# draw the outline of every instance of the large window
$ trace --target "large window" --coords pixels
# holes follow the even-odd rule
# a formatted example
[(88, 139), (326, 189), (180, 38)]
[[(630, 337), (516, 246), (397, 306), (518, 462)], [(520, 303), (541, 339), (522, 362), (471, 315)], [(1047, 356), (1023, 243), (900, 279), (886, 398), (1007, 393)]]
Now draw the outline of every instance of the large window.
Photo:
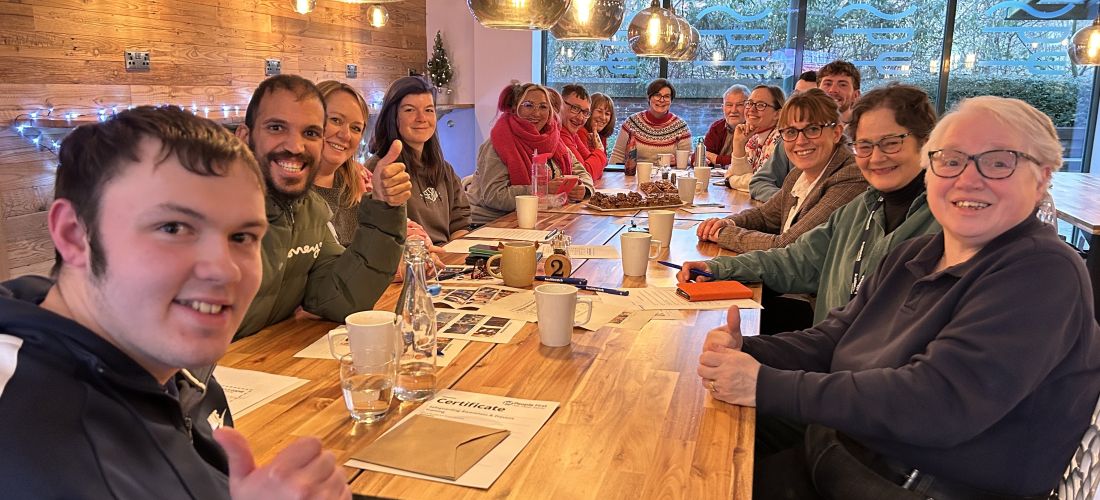
[(1085, 155), (1096, 70), (1071, 65), (1065, 49), (1073, 32), (1091, 23), (1086, 2), (1048, 0), (1024, 2), (1012, 0), (931, 0), (916, 2), (893, 0), (667, 0), (701, 33), (700, 47), (693, 61), (673, 62), (633, 56), (626, 42), (625, 27), (637, 12), (649, 6), (649, 0), (628, 0), (623, 29), (609, 42), (560, 42), (545, 34), (544, 83), (558, 88), (573, 81), (615, 97), (618, 120), (645, 108), (644, 87), (654, 77), (668, 77), (678, 88), (673, 110), (687, 121), (695, 137), (701, 137), (711, 122), (719, 118), (721, 92), (731, 84), (777, 84), (789, 90), (798, 74), (839, 58), (851, 61), (861, 70), (863, 91), (897, 80), (924, 87), (941, 111), (967, 96), (990, 94), (1024, 99), (1052, 117), (1065, 145), (1066, 170), (1077, 171), (1088, 169)]

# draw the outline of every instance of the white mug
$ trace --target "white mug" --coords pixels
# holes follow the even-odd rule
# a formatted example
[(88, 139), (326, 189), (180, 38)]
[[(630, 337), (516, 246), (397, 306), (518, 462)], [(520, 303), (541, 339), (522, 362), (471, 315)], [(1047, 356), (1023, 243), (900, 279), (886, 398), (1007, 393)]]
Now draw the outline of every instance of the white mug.
[(668, 210), (652, 210), (648, 212), (649, 226), (649, 231), (655, 240), (659, 241), (662, 248), (669, 248), (671, 241), (675, 212)]
[(636, 179), (639, 184), (646, 182), (650, 182), (652, 179), (653, 163), (649, 162), (637, 162), (637, 173)]
[(711, 167), (694, 167), (694, 175), (697, 180), (696, 191), (698, 193), (707, 192), (710, 183), (711, 171)]
[[(535, 294), (540, 342), (549, 347), (559, 347), (569, 345), (571, 341), (571, 335), (574, 327), (586, 323), (591, 319), (593, 305), (590, 297), (577, 297), (578, 289), (574, 286), (562, 284), (547, 284), (535, 287)], [(587, 311), (583, 320), (577, 321), (577, 303), (587, 303)]]
[(678, 178), (677, 181), (678, 190), (680, 199), (688, 206), (693, 205), (696, 188), (696, 183), (697, 179), (685, 175)]
[[(396, 314), (389, 311), (361, 311), (347, 316), (345, 320), (346, 326), (343, 332), (338, 329), (331, 330), (327, 337), (332, 356), (336, 359), (351, 352), (367, 350), (394, 350), (398, 336), (397, 336)], [(337, 349), (337, 337), (347, 337), (348, 350)]]
[(676, 154), (677, 168), (686, 169), (690, 167), (690, 159), (691, 151), (687, 150), (676, 150)]
[(661, 153), (657, 155), (657, 165), (660, 167), (667, 167), (671, 165), (673, 154), (669, 153)]
[(538, 197), (534, 195), (520, 195), (515, 197), (516, 201), (516, 207), (518, 223), (518, 227), (522, 229), (533, 229), (536, 225), (538, 213)]
[(627, 232), (620, 235), (622, 267), (625, 276), (638, 277), (646, 276), (650, 260), (656, 259), (659, 255), (661, 248), (661, 242), (653, 239), (650, 233), (634, 232)]

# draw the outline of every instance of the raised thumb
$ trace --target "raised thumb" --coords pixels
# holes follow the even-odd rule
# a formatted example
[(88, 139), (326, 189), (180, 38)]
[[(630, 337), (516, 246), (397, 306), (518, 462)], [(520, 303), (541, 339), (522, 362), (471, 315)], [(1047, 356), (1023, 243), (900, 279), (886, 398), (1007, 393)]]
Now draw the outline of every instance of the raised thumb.
[(740, 320), (739, 307), (735, 305), (731, 305), (727, 312), (727, 327), (731, 333), (735, 332), (740, 332)]
[(393, 163), (399, 158), (403, 148), (403, 143), (399, 140), (394, 140), (391, 144), (387, 153), (384, 157), (379, 160), (378, 166), (384, 166)]
[(214, 439), (221, 445), (227, 456), (229, 467), (229, 477), (232, 479), (245, 477), (252, 473), (256, 467), (253, 455), (248, 442), (241, 433), (232, 428), (222, 427), (214, 431)]

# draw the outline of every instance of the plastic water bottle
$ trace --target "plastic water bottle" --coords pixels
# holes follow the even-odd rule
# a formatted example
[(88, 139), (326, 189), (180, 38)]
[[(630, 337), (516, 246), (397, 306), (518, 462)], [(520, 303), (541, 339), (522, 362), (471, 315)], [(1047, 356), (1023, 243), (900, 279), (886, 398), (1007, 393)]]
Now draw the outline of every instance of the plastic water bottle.
[(1052, 195), (1048, 191), (1040, 203), (1037, 212), (1037, 216), (1041, 222), (1051, 225), (1057, 230), (1057, 213)]
[(404, 283), (397, 307), (401, 352), (399, 358), (398, 374), (394, 394), (403, 401), (423, 401), (435, 394), (437, 361), (436, 316), (430, 295), (427, 289), (426, 267), (430, 261), (427, 245), (422, 239), (407, 240), (404, 254), (405, 270)]

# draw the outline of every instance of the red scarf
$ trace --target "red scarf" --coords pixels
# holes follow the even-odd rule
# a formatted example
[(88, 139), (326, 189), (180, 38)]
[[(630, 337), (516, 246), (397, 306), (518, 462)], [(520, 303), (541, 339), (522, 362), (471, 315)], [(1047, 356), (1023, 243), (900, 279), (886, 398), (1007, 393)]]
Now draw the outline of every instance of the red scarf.
[(536, 150), (539, 154), (551, 153), (551, 157), (564, 174), (572, 174), (572, 165), (568, 149), (560, 139), (560, 124), (551, 116), (542, 133), (537, 132), (531, 123), (521, 119), (511, 112), (503, 112), (492, 128), (490, 136), (493, 147), (508, 169), (511, 185), (531, 185), (531, 175), (532, 157)]

